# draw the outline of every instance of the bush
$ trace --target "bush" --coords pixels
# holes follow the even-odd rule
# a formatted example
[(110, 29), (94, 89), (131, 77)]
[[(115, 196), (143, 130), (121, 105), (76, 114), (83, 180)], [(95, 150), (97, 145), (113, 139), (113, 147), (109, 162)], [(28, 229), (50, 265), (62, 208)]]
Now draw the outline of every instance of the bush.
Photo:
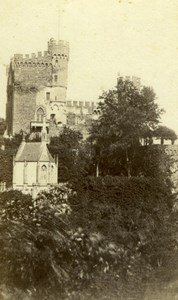
[[(174, 272), (170, 268), (170, 263), (175, 266), (178, 274), (178, 266), (176, 261), (178, 257), (177, 248), (177, 242), (175, 233), (177, 229), (173, 208), (175, 199), (171, 192), (171, 187), (162, 180), (154, 178), (136, 177), (131, 178), (106, 176), (97, 178), (91, 177), (85, 178), (83, 182), (77, 183), (73, 186), (73, 193), (69, 200), (73, 212), (71, 216), (71, 220), (74, 226), (82, 226), (86, 232), (100, 232), (105, 236), (108, 242), (114, 242), (117, 246), (122, 245), (135, 259), (135, 267), (132, 276), (133, 280), (138, 281), (141, 287), (152, 280), (159, 284), (162, 282), (168, 282), (175, 276)], [(148, 281), (147, 275), (150, 272)]]
[[(133, 281), (132, 276), (132, 272), (137, 268), (140, 263), (138, 250), (136, 247), (133, 251), (129, 251), (122, 245), (117, 245), (114, 243), (108, 242), (102, 234), (89, 232), (87, 233), (81, 228), (74, 228), (70, 222), (71, 209), (65, 196), (66, 192), (66, 188), (55, 188), (48, 192), (41, 193), (35, 201), (28, 195), (24, 195), (17, 191), (11, 191), (0, 194), (0, 241), (1, 245), (0, 250), (0, 275), (1, 289), (5, 291), (7, 295), (13, 295), (13, 299), (47, 299), (57, 299), (60, 295), (60, 299), (82, 299), (82, 295), (89, 299), (106, 299), (105, 296), (120, 294), (124, 294), (123, 284), (128, 280)], [(138, 256), (138, 260), (134, 259)]]

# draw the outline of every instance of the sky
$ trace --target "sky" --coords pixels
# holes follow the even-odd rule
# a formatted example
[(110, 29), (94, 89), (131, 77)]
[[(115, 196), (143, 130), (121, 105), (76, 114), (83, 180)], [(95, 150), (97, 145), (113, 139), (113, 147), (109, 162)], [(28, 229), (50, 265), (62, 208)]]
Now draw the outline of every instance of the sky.
[(51, 38), (67, 40), (70, 44), (70, 53), (68, 87), (68, 99), (74, 100), (93, 101), (97, 100), (102, 91), (112, 88), (116, 85), (118, 72), (123, 76), (137, 76), (141, 78), (142, 84), (153, 88), (157, 96), (156, 102), (167, 111), (162, 118), (162, 124), (172, 128), (178, 133), (178, 0), (172, 0), (58, 0), (5, 0), (0, 0), (0, 114), (1, 118), (5, 116), (6, 93), (6, 67), (14, 53), (20, 53), (25, 54), (47, 50), (47, 41)]

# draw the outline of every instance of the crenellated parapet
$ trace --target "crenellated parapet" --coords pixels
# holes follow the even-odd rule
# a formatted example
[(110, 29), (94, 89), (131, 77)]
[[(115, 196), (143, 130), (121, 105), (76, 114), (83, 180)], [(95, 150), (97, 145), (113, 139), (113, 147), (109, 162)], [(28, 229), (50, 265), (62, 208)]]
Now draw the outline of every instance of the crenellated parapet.
[(71, 100), (67, 100), (67, 107), (91, 107), (93, 108), (98, 106), (98, 102), (90, 101), (79, 101)]
[(69, 51), (69, 43), (61, 40), (57, 41), (50, 39), (47, 45), (47, 49), (43, 52), (39, 51), (37, 53), (25, 54), (15, 54), (11, 60), (8, 70), (8, 75), (7, 92), (8, 98), (7, 111), (8, 133), (12, 135), (19, 132), (22, 129), (28, 131), (29, 133), (31, 121), (35, 119), (35, 115), (38, 99), (47, 107), (51, 102), (55, 102), (65, 103), (67, 90), (68, 69)]
[(45, 67), (51, 66), (58, 63), (64, 62), (69, 60), (69, 43), (61, 40), (57, 42), (53, 39), (49, 39), (51, 40), (48, 43), (48, 50), (43, 52), (39, 51), (38, 53), (24, 54), (14, 54), (13, 61), (14, 65), (17, 67), (42, 67), (47, 66)]
[(51, 38), (49, 42), (48, 43), (48, 53), (54, 58), (58, 58), (56, 57), (64, 59), (69, 60), (69, 43), (65, 41), (61, 40), (57, 41), (52, 38)]

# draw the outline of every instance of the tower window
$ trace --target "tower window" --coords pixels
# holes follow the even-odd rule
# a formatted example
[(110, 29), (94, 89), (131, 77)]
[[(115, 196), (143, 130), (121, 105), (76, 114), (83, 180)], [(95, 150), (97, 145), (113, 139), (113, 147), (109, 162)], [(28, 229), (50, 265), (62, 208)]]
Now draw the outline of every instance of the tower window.
[(46, 92), (46, 100), (50, 100), (50, 92)]
[(57, 100), (57, 96), (55, 96), (55, 100)]
[(58, 80), (58, 76), (56, 75), (54, 75), (54, 81), (56, 84)]
[(37, 121), (39, 122), (43, 122), (44, 114), (44, 112), (42, 108), (39, 108), (37, 111)]

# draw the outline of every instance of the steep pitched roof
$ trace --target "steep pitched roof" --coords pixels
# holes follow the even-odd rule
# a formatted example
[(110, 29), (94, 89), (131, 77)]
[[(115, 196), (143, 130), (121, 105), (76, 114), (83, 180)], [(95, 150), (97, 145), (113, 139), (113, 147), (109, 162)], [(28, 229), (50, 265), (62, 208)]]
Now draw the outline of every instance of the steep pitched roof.
[(54, 162), (54, 159), (50, 153), (47, 147), (46, 143), (41, 142), (30, 142), (28, 143), (22, 142), (16, 155), (15, 160), (15, 161), (22, 162), (22, 161), (33, 162), (41, 161), (46, 162)]

